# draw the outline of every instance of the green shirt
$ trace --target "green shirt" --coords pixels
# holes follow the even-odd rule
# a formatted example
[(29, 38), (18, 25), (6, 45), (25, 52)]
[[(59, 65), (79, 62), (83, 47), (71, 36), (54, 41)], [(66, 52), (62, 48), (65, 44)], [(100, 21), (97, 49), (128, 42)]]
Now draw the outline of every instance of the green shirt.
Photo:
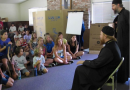
[(67, 41), (64, 37), (63, 39), (63, 43), (66, 44), (67, 44)]

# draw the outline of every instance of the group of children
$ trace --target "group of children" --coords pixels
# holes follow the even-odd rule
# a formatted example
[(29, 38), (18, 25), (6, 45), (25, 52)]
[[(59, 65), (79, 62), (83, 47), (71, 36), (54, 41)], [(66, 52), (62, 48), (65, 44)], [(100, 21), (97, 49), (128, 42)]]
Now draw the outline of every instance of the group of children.
[[(32, 34), (32, 36), (27, 29), (26, 31), (26, 35), (20, 37), (16, 39), (15, 37), (15, 45), (12, 51), (12, 58), (11, 63), (13, 72), (12, 74), (12, 78), (5, 74), (1, 73), (0, 73), (0, 77), (1, 75), (3, 82), (5, 79), (5, 83), (2, 83), (8, 86), (13, 86), (14, 79), (17, 79), (18, 75), (18, 69), (20, 69), (21, 73), (25, 75), (25, 76), (29, 76), (30, 75), (30, 71), (27, 68), (27, 64), (31, 63), (30, 62), (28, 58), (30, 54), (33, 56), (33, 67), (37, 67), (37, 71), (38, 75), (41, 75), (48, 72), (47, 66), (54, 66), (60, 64), (68, 64), (73, 63), (72, 59), (80, 59), (81, 57), (84, 53), (83, 51), (78, 51), (79, 47), (79, 44), (77, 40), (75, 35), (74, 34), (69, 42), (67, 42), (67, 41), (64, 37), (63, 39), (63, 35), (60, 31), (58, 34), (58, 39), (57, 37), (55, 44), (52, 39), (48, 33), (46, 34), (44, 40), (42, 37), (38, 37), (37, 39), (37, 35), (34, 31)], [(8, 37), (7, 31), (6, 30), (2, 30), (1, 34), (0, 43), (0, 61), (2, 62), (5, 69), (4, 69), (5, 71), (8, 67), (7, 62), (8, 64), (7, 51), (6, 53), (7, 45), (10, 44), (12, 45), (12, 43)], [(1, 70), (0, 68), (0, 72), (3, 72)], [(18, 35), (17, 32), (16, 35)]]

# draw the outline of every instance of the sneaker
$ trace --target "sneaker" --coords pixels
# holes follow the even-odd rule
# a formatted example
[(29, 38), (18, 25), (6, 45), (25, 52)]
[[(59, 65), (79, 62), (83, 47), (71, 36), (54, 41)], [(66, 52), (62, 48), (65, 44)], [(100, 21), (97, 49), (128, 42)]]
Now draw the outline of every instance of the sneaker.
[(41, 71), (37, 71), (38, 75), (43, 75), (43, 73)]
[(68, 64), (71, 64), (71, 62), (68, 62)]
[(71, 64), (75, 62), (73, 60), (69, 60), (71, 61), (67, 61), (70, 62)]
[(59, 65), (56, 61), (55, 64), (57, 67)]
[(51, 64), (53, 67), (57, 65), (54, 63)]
[(77, 59), (81, 59), (80, 55), (79, 57), (78, 55)]

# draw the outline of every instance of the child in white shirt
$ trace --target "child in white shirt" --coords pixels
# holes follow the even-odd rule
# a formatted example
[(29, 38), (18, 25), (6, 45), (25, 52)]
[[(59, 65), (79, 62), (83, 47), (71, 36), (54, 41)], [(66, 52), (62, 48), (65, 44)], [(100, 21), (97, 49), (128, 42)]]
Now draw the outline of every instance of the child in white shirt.
[(43, 55), (43, 51), (41, 47), (38, 47), (34, 49), (34, 54), (33, 63), (33, 67), (36, 66), (38, 70), (38, 74), (41, 75), (44, 73), (47, 73), (48, 72), (48, 68), (47, 70), (45, 66), (44, 67), (45, 59)]
[(16, 35), (15, 33), (14, 38), (15, 42), (21, 38), (22, 37), (21, 34), (18, 33), (18, 31), (16, 31)]
[(20, 24), (18, 30), (20, 33), (21, 34), (23, 35), (24, 33), (25, 35), (24, 28), (22, 25), (22, 24)]
[(9, 30), (11, 32), (9, 33), (14, 33), (15, 35), (16, 31), (16, 26), (14, 26), (14, 23), (12, 23)]
[(12, 64), (13, 73), (12, 77), (15, 79), (17, 79), (18, 75), (16, 72), (18, 72), (18, 69), (20, 69), (21, 73), (24, 74), (26, 75), (24, 76), (29, 76), (30, 74), (30, 72), (26, 69), (25, 65), (27, 64), (27, 60), (26, 59), (23, 55), (23, 51), (22, 47), (17, 47), (15, 51), (15, 54), (17, 55), (13, 56), (12, 61), (11, 65)]

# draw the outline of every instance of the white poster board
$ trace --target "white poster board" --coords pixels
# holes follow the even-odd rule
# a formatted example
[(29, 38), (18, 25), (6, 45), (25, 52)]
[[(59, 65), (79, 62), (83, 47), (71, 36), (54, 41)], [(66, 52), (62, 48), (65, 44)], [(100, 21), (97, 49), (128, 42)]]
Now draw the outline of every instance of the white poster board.
[(66, 34), (70, 34), (81, 35), (82, 24), (83, 18), (83, 13), (85, 12), (68, 12), (68, 19), (67, 23)]

